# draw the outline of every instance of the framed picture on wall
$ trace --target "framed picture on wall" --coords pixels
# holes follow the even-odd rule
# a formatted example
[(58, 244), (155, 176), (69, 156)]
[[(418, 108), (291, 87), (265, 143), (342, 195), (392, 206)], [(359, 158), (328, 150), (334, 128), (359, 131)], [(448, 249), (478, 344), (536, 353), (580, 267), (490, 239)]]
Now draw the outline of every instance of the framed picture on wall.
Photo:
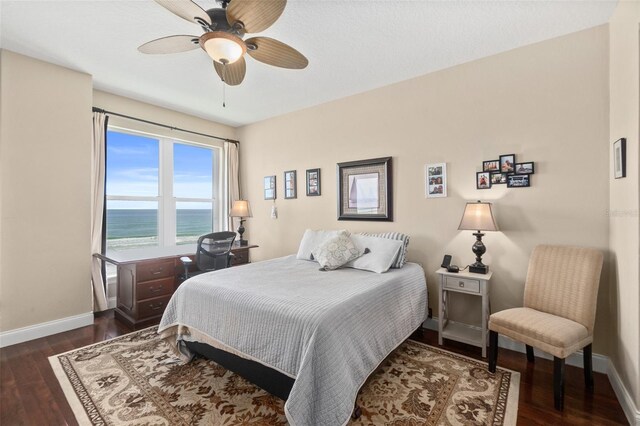
[(613, 143), (614, 153), (614, 178), (617, 179), (626, 177), (626, 138), (622, 138)]
[(338, 220), (393, 221), (392, 208), (392, 178), (391, 157), (338, 163), (337, 167), (338, 195)]
[(306, 196), (321, 196), (321, 181), (320, 168), (315, 168), (313, 169), (306, 169)]
[(446, 163), (437, 163), (435, 164), (426, 164), (425, 169), (426, 178), (425, 185), (425, 194), (427, 198), (440, 198), (447, 197), (447, 176)]
[(495, 172), (491, 173), (491, 185), (506, 184), (507, 182), (507, 174), (505, 173), (498, 172)]
[(499, 157), (500, 171), (504, 173), (514, 173), (515, 169), (515, 154), (510, 154), (506, 155), (502, 155)]
[(526, 162), (524, 163), (516, 163), (515, 166), (515, 173), (518, 174), (534, 174), (534, 162)]
[(530, 187), (530, 179), (531, 179), (529, 174), (518, 175), (514, 174), (509, 174), (507, 177), (507, 188), (513, 188)]
[(491, 188), (492, 181), (491, 180), (491, 173), (489, 172), (477, 172), (476, 175), (476, 185), (477, 189), (487, 189)]
[(297, 198), (297, 177), (296, 179), (297, 172), (294, 170), (290, 171), (285, 171), (284, 174), (285, 196), (283, 197), (286, 199), (293, 199)]
[(486, 161), (483, 161), (483, 171), (486, 172), (498, 172), (500, 169), (500, 161), (498, 160), (490, 160)]
[(264, 177), (263, 185), (264, 189), (264, 200), (276, 200), (276, 177), (277, 176), (273, 175)]

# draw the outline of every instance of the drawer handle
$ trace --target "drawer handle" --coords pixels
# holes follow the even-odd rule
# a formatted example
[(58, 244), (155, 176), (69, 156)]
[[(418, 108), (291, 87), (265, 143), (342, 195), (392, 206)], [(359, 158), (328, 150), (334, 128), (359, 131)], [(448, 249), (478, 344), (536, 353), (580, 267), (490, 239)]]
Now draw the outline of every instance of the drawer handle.
[(156, 288), (152, 287), (149, 288), (149, 292), (153, 293), (157, 293), (161, 291), (162, 291), (163, 287), (161, 284), (160, 286)]
[(164, 303), (160, 302), (156, 305), (150, 304), (150, 309), (153, 310), (158, 310), (162, 308), (163, 304)]
[(152, 272), (152, 275), (157, 275), (161, 273), (162, 273), (163, 269), (164, 268), (161, 268), (156, 271)]
[(459, 287), (465, 288), (464, 287), (465, 285), (463, 281), (460, 281), (459, 283)]

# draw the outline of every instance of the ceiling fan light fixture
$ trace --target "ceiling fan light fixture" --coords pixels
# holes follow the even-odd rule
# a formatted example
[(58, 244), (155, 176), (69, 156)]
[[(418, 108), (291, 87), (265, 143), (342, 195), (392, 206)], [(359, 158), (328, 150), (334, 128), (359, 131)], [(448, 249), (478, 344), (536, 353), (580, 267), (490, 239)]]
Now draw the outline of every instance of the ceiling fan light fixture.
[(230, 64), (235, 62), (242, 57), (246, 50), (246, 46), (243, 40), (238, 36), (222, 31), (215, 31), (211, 32), (207, 32), (200, 37), (200, 45), (214, 61), (223, 64)]

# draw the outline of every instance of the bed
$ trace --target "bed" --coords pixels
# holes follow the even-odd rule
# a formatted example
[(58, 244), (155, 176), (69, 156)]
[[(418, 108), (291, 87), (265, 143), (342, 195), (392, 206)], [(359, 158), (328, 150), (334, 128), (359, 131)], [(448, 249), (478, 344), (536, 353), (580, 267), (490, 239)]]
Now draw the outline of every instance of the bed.
[(285, 413), (290, 425), (344, 425), (349, 421), (358, 391), (367, 378), (388, 355), (417, 329), (427, 316), (427, 289), (423, 270), (418, 264), (408, 263), (403, 267), (380, 274), (349, 268), (321, 272), (317, 263), (288, 256), (204, 274), (191, 278), (180, 286), (169, 303), (159, 326), (159, 331), (187, 360), (197, 352), (230, 359), (232, 363), (245, 360), (254, 377), (246, 377), (253, 381), (280, 384), (281, 388), (265, 390), (286, 398)]

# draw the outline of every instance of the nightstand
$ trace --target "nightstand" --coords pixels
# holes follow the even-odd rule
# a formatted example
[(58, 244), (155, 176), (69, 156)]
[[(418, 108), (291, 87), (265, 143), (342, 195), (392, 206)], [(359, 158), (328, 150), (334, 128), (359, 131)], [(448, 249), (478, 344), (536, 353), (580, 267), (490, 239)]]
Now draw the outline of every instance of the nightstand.
[[(440, 276), (439, 289), (438, 293), (439, 301), (438, 341), (441, 346), (443, 343), (443, 338), (445, 338), (481, 347), (482, 349), (482, 357), (486, 357), (487, 339), (488, 332), (487, 325), (489, 314), (489, 299), (488, 288), (492, 273), (480, 274), (466, 272), (452, 273), (443, 268), (436, 271)], [(475, 327), (453, 321), (449, 321), (448, 314), (449, 292), (462, 293), (477, 296), (481, 299), (482, 306), (481, 323), (481, 327)]]

